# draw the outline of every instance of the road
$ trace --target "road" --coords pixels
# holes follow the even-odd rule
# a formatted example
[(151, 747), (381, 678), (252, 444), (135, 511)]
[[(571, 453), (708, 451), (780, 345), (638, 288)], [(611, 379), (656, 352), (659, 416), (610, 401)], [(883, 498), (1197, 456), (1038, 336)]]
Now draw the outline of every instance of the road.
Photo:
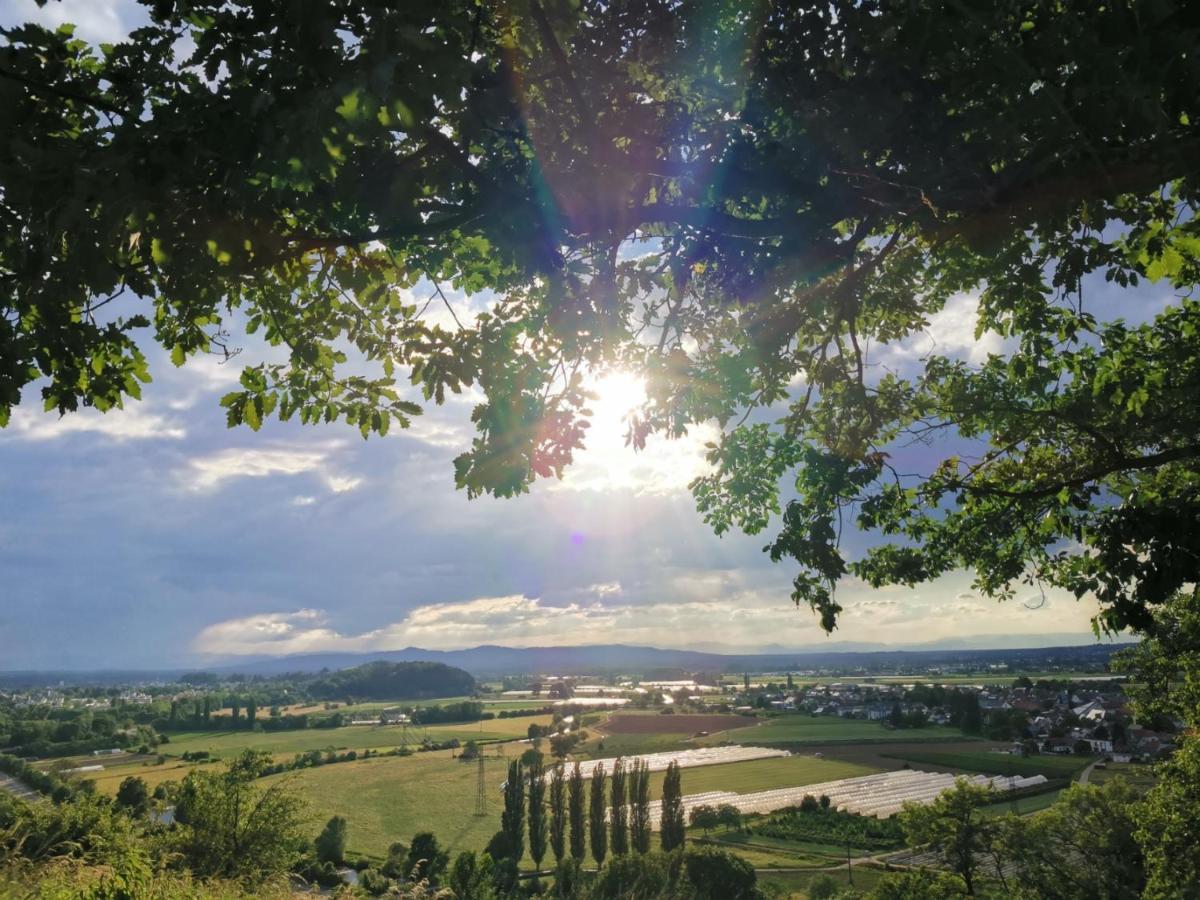
[(1098, 760), (1089, 764), (1080, 774), (1077, 782), (1081, 784), (1088, 784), (1093, 769), (1098, 761)]

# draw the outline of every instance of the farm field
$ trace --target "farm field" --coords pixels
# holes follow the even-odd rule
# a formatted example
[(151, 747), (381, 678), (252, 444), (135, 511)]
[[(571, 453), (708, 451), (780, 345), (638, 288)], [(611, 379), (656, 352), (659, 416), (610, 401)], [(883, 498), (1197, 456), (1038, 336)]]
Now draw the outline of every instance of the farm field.
[[(861, 765), (839, 761), (802, 756), (766, 759), (682, 769), (681, 776), (683, 795), (719, 790), (748, 793), (778, 788), (795, 787), (870, 774), (877, 770)], [(651, 797), (655, 800), (660, 799), (665, 772), (653, 772), (651, 776)]]
[[(386, 757), (318, 767), (267, 779), (288, 778), (309, 803), (314, 832), (333, 815), (345, 815), (349, 823), (349, 847), (352, 852), (383, 856), (392, 841), (408, 841), (415, 832), (433, 830), (453, 850), (482, 849), (497, 829), (501, 800), (500, 786), (507, 775), (507, 759), (489, 757), (484, 769), (488, 788), (488, 816), (474, 817), (477, 765), (451, 759), (448, 753), (439, 751), (404, 757)], [(793, 757), (684, 769), (682, 780), (684, 794), (713, 790), (754, 791), (777, 786), (800, 785), (868, 773), (864, 767), (828, 760)], [(664, 773), (652, 773), (651, 797), (660, 798)], [(515, 757), (517, 748), (506, 748)]]
[(941, 768), (990, 774), (1029, 776), (1041, 774), (1049, 778), (1071, 778), (1088, 765), (1094, 757), (1042, 755), (1024, 758), (1000, 753), (963, 751), (955, 752), (925, 752), (909, 750), (898, 757), (909, 762)]
[(628, 734), (656, 734), (665, 733), (695, 735), (702, 731), (713, 733), (754, 726), (756, 722), (755, 718), (735, 715), (652, 715), (618, 714), (610, 717), (601, 727), (609, 735)]
[[(780, 896), (791, 898), (807, 898), (807, 886), (821, 874), (821, 869), (807, 872), (785, 872), (771, 873), (759, 872), (759, 886), (770, 886), (776, 888), (781, 892)], [(862, 891), (870, 890), (881, 881), (885, 873), (884, 869), (873, 866), (860, 865), (853, 867), (853, 886)], [(825, 872), (843, 886), (849, 885), (847, 867), (843, 864)]]
[(1009, 800), (999, 801), (984, 808), (984, 813), (993, 816), (1001, 816), (1010, 813), (1024, 815), (1040, 811), (1049, 807), (1058, 799), (1063, 789), (1061, 788), (1018, 798), (1015, 802)]
[(1088, 782), (1100, 785), (1116, 778), (1122, 778), (1141, 793), (1145, 793), (1157, 784), (1152, 765), (1132, 763), (1116, 763), (1108, 762), (1105, 769), (1093, 768)]
[[(884, 727), (880, 722), (824, 716), (816, 717), (805, 714), (791, 714), (764, 720), (751, 730), (740, 731), (735, 735), (738, 742), (768, 745), (779, 744), (819, 744), (839, 742), (891, 742), (944, 741), (962, 736), (958, 729), (945, 726), (930, 726), (918, 729), (893, 730)], [(722, 743), (731, 739), (729, 735), (711, 735), (695, 741), (700, 744)]]
[[(403, 743), (404, 726), (345, 726), (332, 729), (318, 728), (271, 732), (240, 731), (183, 733), (171, 736), (171, 741), (158, 749), (162, 752), (176, 757), (187, 751), (205, 750), (220, 758), (227, 758), (248, 747), (286, 755), (332, 747), (339, 750), (393, 748)], [(427, 729), (409, 729), (410, 742), (426, 735), (434, 742), (457, 738), (461, 741), (524, 738), (531, 723), (543, 725), (550, 723), (550, 715), (490, 720), (470, 723), (430, 725)]]

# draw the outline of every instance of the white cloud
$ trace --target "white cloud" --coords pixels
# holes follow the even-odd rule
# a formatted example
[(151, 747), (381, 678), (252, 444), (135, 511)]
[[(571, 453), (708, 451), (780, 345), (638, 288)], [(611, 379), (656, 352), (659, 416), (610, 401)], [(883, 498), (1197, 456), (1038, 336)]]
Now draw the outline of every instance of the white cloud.
[(332, 493), (341, 493), (353, 490), (362, 483), (362, 479), (336, 472), (329, 459), (337, 449), (344, 445), (340, 442), (330, 442), (316, 447), (297, 448), (284, 446), (244, 448), (230, 448), (202, 457), (190, 459), (187, 466), (176, 472), (177, 480), (188, 490), (195, 492), (209, 492), (217, 489), (230, 480), (238, 478), (262, 478), (274, 476), (293, 476), (309, 473), (316, 474)]
[[(590, 584), (549, 599), (519, 595), (487, 596), (459, 602), (438, 602), (417, 606), (398, 622), (352, 635), (330, 628), (325, 615), (306, 608), (293, 613), (266, 613), (214, 624), (198, 634), (193, 648), (201, 653), (219, 655), (276, 654), (322, 651), (370, 652), (414, 647), (449, 650), (488, 644), (532, 646), (620, 643), (685, 648), (714, 644), (751, 650), (770, 644), (805, 648), (827, 642), (808, 610), (799, 610), (780, 592), (747, 586), (739, 573), (708, 572), (658, 578), (654, 584), (671, 583), (670, 599), (638, 603), (624, 585), (612, 583)], [(963, 600), (955, 596), (953, 578), (924, 590), (845, 592), (838, 598), (845, 604), (841, 627), (831, 640), (915, 644), (960, 637), (1037, 634), (1050, 630), (1087, 635), (1089, 618), (1097, 612), (1094, 601), (1060, 605), (1052, 620), (1025, 605)]]
[(53, 29), (66, 22), (76, 25), (75, 36), (93, 43), (106, 42), (118, 42), (128, 35), (133, 25), (146, 21), (145, 11), (129, 0), (59, 0), (40, 7), (32, 0), (6, 0), (2, 21), (9, 24), (35, 22)]
[(186, 437), (186, 429), (178, 421), (150, 412), (142, 404), (132, 403), (125, 408), (102, 413), (92, 409), (85, 409), (63, 415), (38, 411), (30, 407), (19, 407), (14, 410), (8, 426), (0, 434), (17, 440), (34, 441), (52, 441), (70, 434), (91, 433), (116, 441), (164, 439), (177, 440)]

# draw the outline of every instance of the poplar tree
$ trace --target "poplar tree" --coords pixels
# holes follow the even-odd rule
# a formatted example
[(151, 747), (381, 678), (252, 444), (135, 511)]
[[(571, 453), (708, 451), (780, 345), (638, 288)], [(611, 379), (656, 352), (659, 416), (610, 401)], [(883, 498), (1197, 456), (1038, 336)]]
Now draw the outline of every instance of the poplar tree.
[(672, 761), (668, 767), (663, 786), (661, 821), (661, 838), (663, 850), (669, 852), (684, 845), (685, 839), (685, 825), (681, 783), (680, 768), (676, 761)]
[(650, 795), (650, 776), (648, 763), (640, 759), (634, 762), (630, 778), (630, 833), (632, 849), (635, 853), (642, 854), (649, 852), (651, 844)]
[(628, 814), (627, 799), (627, 776), (623, 760), (619, 758), (614, 765), (611, 777), (610, 827), (611, 837), (611, 849), (614, 856), (623, 856), (629, 852)]
[(525, 823), (524, 790), (524, 782), (522, 766), (519, 760), (514, 760), (509, 765), (508, 776), (504, 786), (504, 807), (501, 820), (501, 830), (505, 836), (509, 858), (518, 862), (524, 854), (524, 827)]
[(561, 760), (553, 769), (550, 787), (550, 815), (549, 838), (550, 846), (555, 858), (556, 863), (561, 861), (565, 854), (566, 814), (566, 781), (564, 767)]
[(591, 776), (589, 819), (589, 827), (591, 854), (598, 866), (602, 865), (607, 855), (607, 831), (605, 819), (606, 805), (605, 789), (606, 785), (606, 774), (602, 763), (596, 766)]
[(576, 861), (582, 861), (586, 855), (587, 834), (585, 820), (584, 795), (583, 780), (580, 765), (576, 762), (568, 784), (568, 815), (570, 826), (570, 854)]
[(529, 844), (531, 857), (535, 865), (539, 870), (547, 848), (547, 824), (545, 803), (546, 787), (544, 766), (540, 757), (532, 762), (527, 771), (528, 785)]

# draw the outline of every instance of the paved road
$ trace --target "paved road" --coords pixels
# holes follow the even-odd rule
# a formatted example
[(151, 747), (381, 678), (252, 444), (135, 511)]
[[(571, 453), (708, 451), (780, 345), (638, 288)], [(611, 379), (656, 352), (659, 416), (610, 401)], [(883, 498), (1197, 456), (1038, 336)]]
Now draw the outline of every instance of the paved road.
[(1093, 769), (1098, 761), (1097, 760), (1088, 765), (1080, 774), (1078, 780), (1080, 784), (1088, 784)]

